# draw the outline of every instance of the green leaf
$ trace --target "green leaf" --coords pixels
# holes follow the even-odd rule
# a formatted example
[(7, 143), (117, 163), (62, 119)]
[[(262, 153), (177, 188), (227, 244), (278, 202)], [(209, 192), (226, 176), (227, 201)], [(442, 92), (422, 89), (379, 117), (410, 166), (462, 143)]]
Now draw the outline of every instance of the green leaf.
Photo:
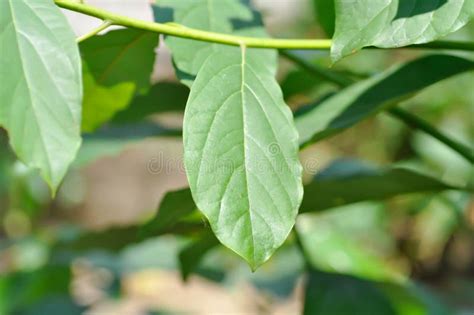
[(0, 123), (9, 133), (11, 146), (20, 159), (30, 167), (39, 168), (42, 176), (54, 192), (64, 176), (81, 143), (80, 131), (82, 90), (81, 63), (75, 37), (65, 17), (52, 1), (38, 0), (2, 0), (0, 4), (0, 44), (2, 55), (0, 59)]
[(127, 245), (139, 242), (151, 237), (158, 236), (169, 233), (179, 235), (187, 235), (196, 232), (201, 232), (205, 227), (205, 222), (198, 216), (196, 216), (196, 207), (192, 199), (191, 193), (189, 189), (184, 189), (175, 191), (168, 192), (161, 201), (155, 216), (142, 225), (133, 225), (121, 227), (115, 227), (101, 231), (83, 231), (79, 230), (70, 237), (59, 241), (57, 249), (74, 250), (81, 251), (95, 249), (103, 249), (111, 251), (117, 251), (122, 249)]
[(220, 241), (245, 259), (254, 270), (269, 258), (284, 241), (293, 227), (303, 192), (301, 180), (301, 166), (298, 159), (297, 135), (289, 108), (284, 103), (282, 93), (274, 77), (273, 68), (266, 65), (277, 57), (273, 51), (228, 47), (211, 55), (201, 69), (192, 87), (185, 113), (183, 133), (185, 165), (192, 193), (198, 207), (207, 217), (213, 230)]
[(392, 68), (368, 79), (352, 85), (324, 101), (304, 114), (295, 118), (296, 125), (300, 135), (300, 143), (305, 144), (317, 141), (339, 132), (397, 103), (410, 97), (421, 90), (437, 82), (450, 77), (474, 69), (474, 62), (463, 58), (447, 55), (429, 55)]
[(373, 46), (387, 48), (425, 43), (435, 40), (459, 29), (474, 17), (474, 2), (470, 0), (424, 0), (420, 1), (386, 0), (361, 0), (357, 1), (335, 0), (336, 8), (336, 27), (333, 44), (331, 48), (331, 58), (336, 61), (366, 46)]
[(311, 183), (305, 185), (305, 196), (300, 208), (300, 213), (318, 211), (353, 203), (368, 200), (379, 200), (388, 198), (403, 194), (423, 192), (437, 192), (449, 189), (459, 189), (436, 179), (408, 169), (394, 167), (385, 169), (379, 169), (367, 166), (355, 161), (337, 161), (332, 164), (315, 177)]
[(203, 233), (199, 238), (193, 241), (180, 251), (179, 255), (179, 259), (182, 278), (186, 281), (190, 275), (196, 270), (203, 257), (213, 248), (217, 246), (220, 243), (212, 232), (208, 230)]
[[(156, 21), (161, 23), (170, 22), (178, 23), (187, 27), (203, 30), (229, 34), (239, 30), (243, 32), (251, 32), (257, 35), (266, 36), (259, 15), (243, 4), (238, 0), (185, 0), (181, 1), (169, 0), (156, 0), (156, 4), (153, 7)], [(224, 47), (222, 45), (174, 37), (167, 37), (164, 42), (171, 50), (177, 74), (183, 84), (191, 86), (193, 81), (201, 67), (211, 54)]]
[(314, 7), (315, 11), (316, 20), (321, 26), (325, 32), (328, 38), (332, 38), (334, 33), (335, 27), (335, 0), (313, 0)]
[(84, 62), (84, 93), (82, 131), (91, 132), (105, 122), (111, 119), (116, 112), (122, 110), (129, 105), (133, 97), (138, 93), (142, 94), (150, 88), (150, 81), (156, 54), (154, 50), (158, 43), (158, 34), (130, 29), (122, 29), (109, 32), (104, 35), (92, 37), (79, 45)]
[(168, 112), (183, 112), (189, 95), (189, 88), (184, 85), (171, 82), (159, 82), (151, 87), (147, 94), (141, 95), (137, 95), (126, 109), (117, 113), (113, 119), (113, 123), (125, 123), (138, 121), (152, 114)]
[(17, 314), (30, 309), (35, 306), (40, 302), (45, 300), (68, 292), (69, 287), (71, 280), (71, 272), (69, 268), (57, 265), (52, 265), (35, 270), (32, 272), (17, 272), (8, 274), (4, 276), (0, 277), (0, 314)]

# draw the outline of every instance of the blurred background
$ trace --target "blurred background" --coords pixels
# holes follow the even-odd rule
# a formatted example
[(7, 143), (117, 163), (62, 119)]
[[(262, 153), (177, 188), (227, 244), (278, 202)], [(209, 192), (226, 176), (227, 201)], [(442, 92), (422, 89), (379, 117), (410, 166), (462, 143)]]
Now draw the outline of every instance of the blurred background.
[[(53, 201), (50, 197), (49, 190), (36, 171), (29, 170), (10, 152), (6, 133), (0, 130), (0, 314), (154, 314), (300, 314), (303, 306), (304, 263), (292, 237), (269, 261), (253, 274), (243, 260), (222, 246), (212, 247), (185, 284), (181, 278), (178, 254), (192, 241), (189, 237), (168, 235), (153, 237), (137, 242), (128, 240), (126, 233), (113, 233), (114, 229), (125, 230), (154, 216), (165, 193), (188, 186), (182, 161), (183, 148), (180, 137), (114, 138), (85, 138), (82, 150)], [(348, 279), (328, 279), (335, 273), (383, 283), (408, 284), (424, 304), (421, 308), (407, 293), (387, 286), (401, 314), (474, 314), (474, 199), (467, 192), (447, 191), (442, 193), (406, 195), (383, 201), (363, 202), (319, 213), (300, 215), (297, 224), (301, 231), (303, 246), (310, 248), (310, 259), (321, 272), (319, 280), (328, 285), (319, 299), (325, 303), (344, 303), (344, 294), (352, 295)], [(329, 167), (375, 167), (396, 164), (419, 170), (452, 184), (465, 185), (474, 183), (473, 166), (435, 140), (382, 113), (336, 136), (305, 148), (301, 153), (306, 181)], [(474, 76), (472, 72), (456, 76), (430, 87), (402, 105), (465, 144), (474, 144)], [(252, 3), (262, 12), (267, 29), (274, 37), (328, 37), (316, 19), (316, 9), (310, 0), (257, 0)], [(282, 58), (278, 77), (288, 104), (295, 109), (337, 90), (332, 84), (311, 77)], [(364, 50), (337, 63), (331, 69), (363, 78), (403, 61), (410, 60), (426, 52), (410, 50)], [(149, 0), (87, 0), (89, 4), (145, 20), (153, 20)], [(159, 47), (152, 82), (177, 84), (169, 52), (162, 42)], [(74, 13), (65, 12), (77, 34), (81, 35), (100, 24), (98, 20)], [(148, 119), (169, 127), (181, 128), (182, 112), (151, 115)], [(320, 52), (300, 52), (306, 59), (318, 65), (329, 67), (328, 51)], [(80, 235), (91, 234), (90, 240), (77, 248), (56, 245)], [(451, 39), (474, 40), (474, 28), (472, 24), (451, 35)], [(361, 299), (371, 299), (370, 292), (363, 287), (356, 287)], [(187, 90), (179, 87), (176, 91), (186, 100)]]

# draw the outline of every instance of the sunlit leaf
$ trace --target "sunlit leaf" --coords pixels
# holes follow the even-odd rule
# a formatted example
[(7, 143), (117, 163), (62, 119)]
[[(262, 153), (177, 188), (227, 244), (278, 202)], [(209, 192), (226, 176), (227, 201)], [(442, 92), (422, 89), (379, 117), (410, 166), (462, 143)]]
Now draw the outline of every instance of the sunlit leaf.
[(2, 0), (0, 4), (0, 45), (1, 49), (0, 68), (0, 123), (9, 133), (11, 146), (22, 161), (30, 167), (39, 168), (42, 176), (54, 191), (62, 180), (80, 145), (80, 130), (82, 91), (81, 64), (75, 37), (65, 17), (52, 1), (36, 0)]
[(424, 0), (420, 1), (412, 0), (335, 0), (336, 8), (336, 27), (333, 44), (331, 48), (331, 57), (335, 61), (360, 49), (367, 46), (374, 46), (387, 48), (426, 43), (440, 38), (459, 29), (474, 17), (474, 2), (470, 0)]

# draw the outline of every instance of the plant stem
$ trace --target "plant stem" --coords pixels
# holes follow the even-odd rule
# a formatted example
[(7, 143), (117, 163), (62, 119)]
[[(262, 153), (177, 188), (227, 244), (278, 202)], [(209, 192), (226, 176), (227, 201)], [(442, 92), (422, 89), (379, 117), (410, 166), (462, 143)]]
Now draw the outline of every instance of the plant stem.
[(468, 147), (452, 139), (444, 134), (424, 120), (401, 109), (396, 107), (388, 110), (391, 115), (401, 120), (407, 124), (416, 128), (430, 135), (446, 145), (467, 159), (469, 162), (474, 163), (474, 151)]
[(353, 83), (353, 81), (339, 74), (324, 68), (315, 65), (302, 58), (291, 52), (286, 50), (280, 50), (279, 53), (286, 58), (299, 66), (304, 70), (313, 75), (324, 79), (335, 84), (340, 87), (345, 87)]
[[(81, 13), (101, 19), (111, 21), (113, 24), (138, 29), (165, 34), (172, 36), (235, 46), (245, 45), (246, 47), (253, 48), (290, 49), (329, 50), (333, 42), (328, 39), (282, 39), (260, 38), (240, 36), (204, 31), (186, 27), (178, 24), (168, 24), (149, 22), (116, 14), (107, 11), (96, 7), (69, 0), (54, 0), (58, 6), (66, 9)], [(448, 49), (458, 49), (474, 51), (474, 43), (440, 42), (434, 42), (423, 44), (423, 48)], [(404, 46), (404, 48), (421, 48), (421, 45)]]
[[(474, 153), (472, 149), (452, 139), (422, 119), (398, 107), (393, 107), (387, 110), (393, 116), (408, 125), (422, 131), (443, 143), (458, 153), (472, 163), (474, 163)], [(352, 83), (353, 81), (340, 74), (317, 66), (290, 52), (280, 51), (283, 56), (292, 61), (303, 69), (316, 76), (322, 78), (335, 84), (342, 88), (346, 87)]]
[(86, 40), (96, 35), (102, 31), (113, 25), (113, 22), (106, 20), (101, 25), (87, 33), (77, 38), (76, 41), (77, 43), (81, 43), (81, 42)]

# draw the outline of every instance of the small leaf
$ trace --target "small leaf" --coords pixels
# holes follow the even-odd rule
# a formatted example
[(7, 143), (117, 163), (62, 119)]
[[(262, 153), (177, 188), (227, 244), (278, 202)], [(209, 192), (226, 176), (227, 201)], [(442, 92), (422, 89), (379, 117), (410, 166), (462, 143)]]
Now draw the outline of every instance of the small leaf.
[(150, 86), (150, 80), (156, 55), (154, 50), (158, 43), (158, 35), (154, 33), (129, 29), (113, 30), (101, 36), (94, 36), (79, 45), (84, 62), (84, 96), (82, 130), (89, 133), (112, 118), (114, 114), (128, 106), (135, 94), (146, 92)]
[(2, 55), (0, 59), (0, 123), (9, 133), (11, 146), (20, 159), (30, 167), (39, 168), (42, 176), (50, 186), (54, 193), (74, 158), (81, 143), (80, 132), (82, 90), (81, 62), (74, 34), (64, 16), (51, 0), (1, 0), (0, 5), (0, 44)]
[(202, 67), (192, 87), (185, 113), (183, 136), (185, 150), (184, 157), (187, 174), (193, 196), (199, 209), (206, 215), (215, 234), (220, 241), (248, 261), (253, 270), (265, 262), (284, 241), (293, 227), (303, 192), (301, 180), (301, 166), (298, 159), (297, 135), (289, 108), (284, 103), (282, 93), (274, 77), (273, 70), (265, 65), (277, 56), (271, 51), (228, 47), (213, 54)]
[(371, 200), (379, 200), (388, 198), (403, 194), (426, 192), (437, 192), (450, 189), (461, 189), (439, 181), (436, 179), (411, 170), (397, 167), (385, 169), (379, 169), (372, 167), (368, 167), (356, 161), (342, 161), (335, 162), (315, 177), (311, 183), (305, 185), (305, 197), (300, 208), (300, 213), (318, 211), (362, 201)]
[(387, 48), (426, 43), (443, 37), (457, 30), (474, 18), (474, 0), (425, 0), (419, 1), (413, 0), (409, 1), (397, 0), (361, 0), (355, 1), (335, 0), (336, 8), (336, 27), (333, 44), (331, 48), (331, 58), (336, 61), (366, 46), (373, 46)]
[(317, 141), (339, 132), (401, 101), (410, 97), (425, 88), (437, 82), (450, 77), (474, 69), (474, 62), (460, 57), (445, 55), (429, 55), (390, 69), (384, 72), (350, 86), (322, 102), (304, 114), (295, 118), (296, 125), (300, 135), (300, 143), (305, 144)]

